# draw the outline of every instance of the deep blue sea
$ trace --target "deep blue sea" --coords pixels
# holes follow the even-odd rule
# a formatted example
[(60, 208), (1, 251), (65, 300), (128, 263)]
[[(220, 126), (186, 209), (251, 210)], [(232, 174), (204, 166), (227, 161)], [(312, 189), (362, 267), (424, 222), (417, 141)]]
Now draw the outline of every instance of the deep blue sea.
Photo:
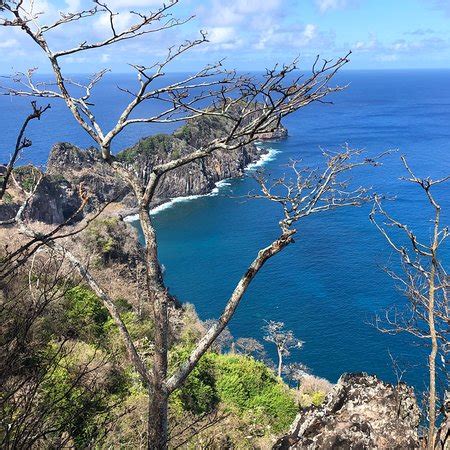
[[(267, 320), (283, 321), (305, 344), (301, 350), (293, 352), (291, 361), (303, 362), (317, 375), (335, 381), (343, 372), (364, 371), (376, 374), (388, 381), (395, 381), (389, 352), (406, 371), (404, 379), (421, 390), (424, 386), (426, 370), (425, 350), (408, 336), (390, 336), (381, 334), (369, 324), (375, 314), (394, 304), (402, 304), (404, 300), (394, 283), (382, 270), (383, 266), (398, 267), (398, 259), (368, 219), (370, 205), (362, 208), (334, 211), (310, 217), (300, 223), (295, 243), (267, 263), (246, 294), (230, 326), (233, 336), (262, 338), (261, 328)], [(302, 159), (305, 165), (319, 165), (322, 160), (320, 148), (336, 150), (345, 143), (374, 155), (389, 149), (398, 149), (398, 153), (385, 158), (383, 167), (354, 171), (351, 182), (373, 187), (375, 191), (397, 197), (388, 206), (393, 214), (410, 225), (424, 239), (430, 238), (431, 212), (418, 189), (398, 179), (405, 174), (400, 163), (400, 155), (406, 155), (413, 169), (421, 176), (441, 177), (450, 174), (450, 71), (431, 71), (346, 71), (339, 75), (339, 82), (350, 84), (345, 91), (333, 96), (334, 105), (313, 104), (285, 120), (290, 137), (283, 141), (263, 144), (277, 153), (264, 167), (274, 178), (289, 173), (285, 166), (290, 159)], [(184, 302), (193, 303), (202, 319), (217, 318), (235, 285), (260, 248), (277, 236), (280, 210), (268, 201), (245, 200), (244, 195), (257, 187), (248, 170), (249, 176), (224, 183), (217, 194), (179, 202), (154, 215), (161, 259), (165, 267), (165, 278), (170, 290)], [(55, 104), (41, 123), (33, 123), (30, 135), (35, 145), (26, 151), (22, 161), (44, 164), (52, 144), (58, 141), (68, 141), (83, 146), (91, 145), (89, 138), (78, 128), (63, 106)], [(26, 110), (26, 102), (22, 99), (0, 97), (1, 135), (0, 160), (4, 160), (13, 142), (18, 125)], [(126, 76), (111, 76), (95, 96), (97, 115), (104, 124), (112, 124), (124, 100), (115, 89), (116, 84), (127, 84), (131, 82)], [(140, 126), (128, 129), (116, 144), (116, 150), (130, 145), (142, 136), (165, 130), (161, 127)], [(450, 223), (450, 183), (435, 192), (443, 208), (443, 223)], [(450, 252), (446, 249), (440, 255), (448, 268)], [(267, 346), (268, 355), (274, 356), (274, 350)]]

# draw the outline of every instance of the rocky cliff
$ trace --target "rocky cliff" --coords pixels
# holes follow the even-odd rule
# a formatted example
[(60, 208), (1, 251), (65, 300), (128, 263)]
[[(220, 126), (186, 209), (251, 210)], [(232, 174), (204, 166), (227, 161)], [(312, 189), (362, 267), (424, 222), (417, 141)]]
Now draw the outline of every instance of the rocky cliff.
[(364, 374), (348, 374), (342, 376), (334, 388), (328, 395), (324, 404), (318, 408), (312, 408), (301, 412), (297, 417), (289, 434), (278, 441), (274, 448), (279, 450), (292, 449), (305, 449), (324, 450), (341, 448), (346, 449), (414, 449), (419, 448), (418, 428), (420, 416), (413, 389), (403, 384), (395, 386), (382, 382), (375, 377)]
[[(131, 213), (136, 205), (127, 185), (119, 179), (111, 168), (101, 160), (98, 150), (94, 148), (83, 150), (68, 143), (58, 143), (52, 148), (48, 161), (45, 176), (28, 210), (28, 218), (48, 223), (60, 223), (72, 216), (80, 205), (79, 191), (80, 187), (91, 196), (88, 206), (84, 209), (84, 213), (90, 212), (100, 204), (110, 201), (117, 202), (123, 214)], [(252, 144), (231, 151), (216, 151), (212, 155), (179, 168), (162, 177), (151, 207), (155, 207), (175, 197), (206, 194), (210, 192), (218, 181), (228, 178), (242, 176), (247, 165), (258, 160), (266, 151)], [(116, 157), (139, 175), (142, 180), (146, 181), (154, 165), (177, 158), (193, 151), (203, 144), (226, 133), (230, 124), (218, 117), (203, 117), (192, 121), (178, 129), (173, 135), (159, 134), (143, 139), (133, 146), (120, 152)], [(260, 140), (279, 139), (287, 135), (286, 129), (281, 126), (273, 133), (266, 133), (260, 136)], [(11, 210), (19, 208), (19, 201), (0, 206), (0, 219), (11, 216)]]

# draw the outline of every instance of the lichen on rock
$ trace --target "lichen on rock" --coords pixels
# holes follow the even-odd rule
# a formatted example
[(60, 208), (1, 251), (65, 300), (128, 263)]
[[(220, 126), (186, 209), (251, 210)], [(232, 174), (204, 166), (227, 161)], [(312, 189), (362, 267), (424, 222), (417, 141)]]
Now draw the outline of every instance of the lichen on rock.
[(419, 447), (418, 429), (420, 414), (414, 394), (413, 389), (402, 383), (396, 386), (380, 381), (377, 377), (361, 374), (343, 374), (321, 407), (308, 409), (299, 413), (288, 435), (282, 438), (275, 444), (274, 449), (317, 449), (323, 450), (340, 448), (347, 449), (413, 449)]

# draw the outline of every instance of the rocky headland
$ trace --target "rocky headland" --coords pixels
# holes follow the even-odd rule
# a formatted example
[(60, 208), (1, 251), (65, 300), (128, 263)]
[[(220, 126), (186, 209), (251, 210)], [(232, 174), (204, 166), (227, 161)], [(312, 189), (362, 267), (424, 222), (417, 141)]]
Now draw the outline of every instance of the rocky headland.
[[(61, 223), (71, 217), (78, 209), (81, 203), (79, 192), (81, 188), (89, 197), (89, 203), (83, 210), (83, 214), (89, 213), (105, 202), (112, 202), (116, 204), (116, 213), (122, 217), (133, 214), (136, 204), (128, 186), (118, 178), (110, 166), (102, 161), (99, 151), (95, 148), (81, 149), (69, 143), (56, 143), (51, 150), (46, 167), (45, 174), (29, 206), (27, 215), (29, 219), (46, 223)], [(241, 177), (248, 165), (259, 160), (268, 151), (250, 143), (241, 148), (230, 151), (218, 150), (209, 156), (181, 167), (163, 176), (151, 205), (152, 209), (177, 197), (207, 194), (213, 190), (217, 182), (229, 178)], [(189, 122), (171, 134), (159, 134), (142, 139), (133, 146), (118, 153), (115, 157), (133, 170), (145, 181), (151, 172), (153, 166), (192, 152), (206, 142), (227, 132), (228, 124), (219, 118), (211, 117), (204, 117)], [(19, 208), (21, 201), (19, 196), (0, 205), (0, 220), (10, 217)], [(258, 137), (261, 141), (280, 139), (287, 137), (287, 130), (281, 125), (272, 133), (265, 133)], [(31, 169), (22, 166), (17, 173), (17, 177), (27, 178)]]

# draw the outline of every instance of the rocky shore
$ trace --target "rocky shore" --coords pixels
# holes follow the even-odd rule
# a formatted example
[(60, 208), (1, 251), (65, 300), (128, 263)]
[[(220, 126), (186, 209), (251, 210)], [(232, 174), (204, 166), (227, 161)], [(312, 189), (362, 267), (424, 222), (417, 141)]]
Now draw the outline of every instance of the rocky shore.
[[(61, 223), (71, 217), (80, 206), (80, 188), (89, 196), (89, 204), (83, 209), (83, 214), (89, 213), (105, 202), (113, 202), (115, 213), (122, 217), (134, 214), (136, 205), (134, 198), (126, 184), (120, 180), (111, 168), (101, 160), (98, 150), (93, 148), (83, 150), (69, 143), (59, 143), (54, 145), (50, 153), (44, 177), (28, 209), (28, 219), (47, 223)], [(151, 205), (154, 208), (176, 198), (210, 193), (221, 180), (243, 176), (245, 168), (249, 165), (258, 161), (268, 151), (250, 143), (242, 148), (230, 151), (216, 151), (212, 155), (179, 168), (162, 177)], [(145, 182), (154, 165), (177, 158), (193, 151), (204, 143), (226, 132), (227, 124), (219, 119), (205, 117), (189, 122), (171, 135), (161, 134), (142, 139), (133, 146), (118, 153), (115, 157), (137, 173)], [(0, 220), (8, 217), (19, 208), (21, 200), (19, 196), (0, 206)], [(262, 141), (280, 139), (287, 137), (287, 130), (281, 125), (274, 133), (265, 133), (258, 138)], [(27, 168), (21, 168), (18, 177), (27, 177)]]

